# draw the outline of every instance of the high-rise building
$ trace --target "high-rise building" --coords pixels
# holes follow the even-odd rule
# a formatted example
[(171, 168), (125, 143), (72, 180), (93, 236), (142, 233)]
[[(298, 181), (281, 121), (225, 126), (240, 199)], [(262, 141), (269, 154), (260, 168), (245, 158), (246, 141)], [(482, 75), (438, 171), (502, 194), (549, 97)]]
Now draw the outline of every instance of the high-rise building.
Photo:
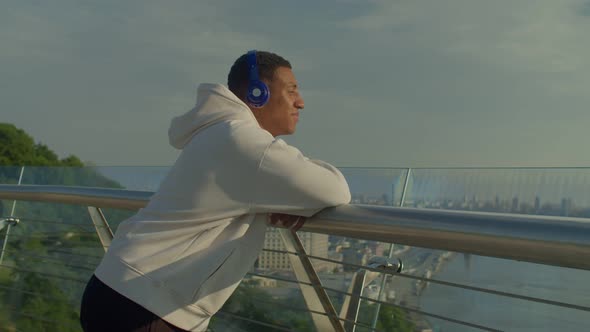
[(518, 197), (514, 197), (512, 200), (511, 212), (515, 213), (518, 212), (519, 206), (519, 199)]
[[(327, 234), (323, 234), (304, 232), (297, 232), (298, 235), (308, 255), (328, 258), (328, 251), (329, 243)], [(258, 262), (258, 268), (262, 269), (281, 270), (291, 270), (288, 254), (262, 250), (259, 255)], [(264, 248), (267, 249), (284, 251), (286, 250), (281, 236), (277, 228), (268, 227), (266, 234)], [(317, 271), (325, 271), (333, 268), (337, 264), (315, 259), (311, 259), (312, 263)]]
[(572, 208), (572, 199), (570, 198), (562, 198), (561, 203), (561, 215), (564, 216), (569, 216)]

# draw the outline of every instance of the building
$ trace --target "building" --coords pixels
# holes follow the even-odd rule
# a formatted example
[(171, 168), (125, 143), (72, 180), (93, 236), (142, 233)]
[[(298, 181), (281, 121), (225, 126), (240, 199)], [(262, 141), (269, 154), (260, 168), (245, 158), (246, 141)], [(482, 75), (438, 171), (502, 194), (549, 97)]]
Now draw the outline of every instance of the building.
[[(297, 232), (308, 255), (328, 258), (328, 251), (329, 243), (327, 234), (322, 234), (303, 232)], [(292, 270), (291, 267), (288, 254), (263, 250), (259, 255), (257, 268), (267, 270)], [(269, 227), (266, 233), (264, 247), (265, 249), (285, 251), (286, 249), (278, 229)], [(315, 259), (311, 259), (312, 263), (317, 271), (327, 271), (333, 269), (337, 264)]]

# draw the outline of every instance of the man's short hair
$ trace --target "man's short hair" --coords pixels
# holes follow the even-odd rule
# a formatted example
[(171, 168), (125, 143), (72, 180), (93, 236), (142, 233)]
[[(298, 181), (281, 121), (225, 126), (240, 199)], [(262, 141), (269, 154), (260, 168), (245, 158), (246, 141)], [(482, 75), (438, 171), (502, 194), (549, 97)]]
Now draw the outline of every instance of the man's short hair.
[[(240, 56), (233, 64), (228, 75), (228, 88), (237, 96), (244, 101), (249, 78), (249, 73), (246, 53)], [(270, 52), (262, 51), (256, 51), (256, 56), (259, 79), (268, 82), (272, 81), (276, 69), (280, 67), (292, 68), (290, 62), (279, 55)]]

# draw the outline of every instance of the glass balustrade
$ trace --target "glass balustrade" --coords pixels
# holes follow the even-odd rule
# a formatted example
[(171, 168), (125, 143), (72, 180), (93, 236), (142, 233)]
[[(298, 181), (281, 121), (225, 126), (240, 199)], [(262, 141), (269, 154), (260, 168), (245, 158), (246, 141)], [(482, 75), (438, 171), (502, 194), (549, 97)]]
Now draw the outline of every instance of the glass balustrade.
[[(347, 238), (326, 234), (298, 232), (306, 257), (312, 264), (340, 322), (349, 329), (355, 325), (355, 331), (475, 331), (479, 330), (562, 331), (590, 330), (590, 271), (571, 269), (447, 251), (378, 242), (369, 239)], [(80, 298), (85, 285), (104, 252), (86, 206), (4, 200), (0, 204), (1, 219), (19, 218), (18, 224), (4, 222), (0, 237), (4, 248), (0, 265), (0, 327), (18, 331), (80, 331), (78, 320)], [(590, 168), (557, 168), (421, 169), (341, 168), (350, 185), (353, 204), (381, 205), (400, 207), (457, 210), (585, 218), (590, 217)], [(330, 316), (324, 311), (310, 310), (289, 257), (302, 254), (287, 250), (278, 229), (268, 228), (263, 252), (235, 293), (211, 322), (212, 331), (314, 331), (318, 316)], [(154, 191), (166, 174), (168, 167), (88, 167), (82, 168), (0, 167), (0, 183), (49, 185), (99, 187)], [(372, 256), (388, 256), (391, 251), (391, 258), (403, 260), (403, 272), (380, 273), (366, 268)], [(102, 209), (113, 230), (134, 212), (115, 209)], [(355, 290), (359, 275), (363, 276), (362, 291)]]

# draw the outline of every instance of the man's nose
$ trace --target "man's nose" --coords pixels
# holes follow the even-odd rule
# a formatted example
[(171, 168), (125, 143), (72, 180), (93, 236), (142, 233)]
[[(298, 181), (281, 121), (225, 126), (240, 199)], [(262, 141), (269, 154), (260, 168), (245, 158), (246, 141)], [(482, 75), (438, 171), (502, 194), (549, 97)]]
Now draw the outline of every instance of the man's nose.
[(299, 109), (304, 109), (304, 101), (302, 97), (300, 96), (296, 99), (295, 103), (295, 107)]

